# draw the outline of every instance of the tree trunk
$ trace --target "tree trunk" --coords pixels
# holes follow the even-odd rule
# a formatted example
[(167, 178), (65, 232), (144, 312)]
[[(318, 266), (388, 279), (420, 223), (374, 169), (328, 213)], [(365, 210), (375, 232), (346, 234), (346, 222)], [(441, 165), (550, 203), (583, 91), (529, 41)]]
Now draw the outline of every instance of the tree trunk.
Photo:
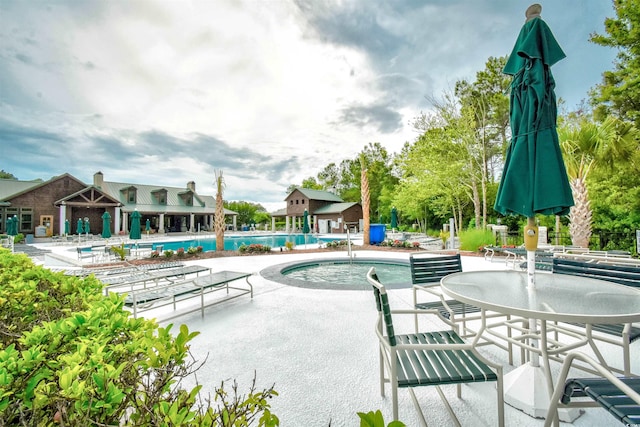
[(361, 192), (363, 215), (363, 245), (370, 245), (370, 219), (369, 215), (370, 205), (370, 195), (369, 184), (367, 174), (367, 170), (362, 166), (361, 173)]
[(216, 199), (216, 204), (214, 220), (214, 225), (216, 237), (216, 251), (224, 251), (224, 231), (225, 227), (224, 206), (223, 200), (224, 182), (222, 175), (222, 171), (221, 170), (217, 176), (216, 174), (216, 186), (217, 190)]
[(582, 178), (576, 178), (571, 180), (570, 184), (572, 189), (575, 205), (571, 208), (569, 216), (570, 222), (569, 229), (573, 245), (588, 248), (590, 239), (592, 232), (592, 212), (585, 180)]

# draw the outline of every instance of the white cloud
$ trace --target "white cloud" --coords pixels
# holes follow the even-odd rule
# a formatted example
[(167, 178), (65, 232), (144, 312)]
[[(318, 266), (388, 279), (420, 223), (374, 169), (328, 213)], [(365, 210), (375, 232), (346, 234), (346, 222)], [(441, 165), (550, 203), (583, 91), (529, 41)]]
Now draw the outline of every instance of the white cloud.
[[(213, 193), (213, 169), (224, 169), (228, 197), (276, 205), (282, 201), (286, 187), (318, 172), (329, 163), (353, 157), (369, 142), (379, 142), (393, 153), (416, 136), (407, 123), (428, 106), (425, 95), (438, 95), (462, 78), (473, 79), (488, 57), (509, 54), (529, 3), (522, 1), (379, 2), (363, 1), (307, 2), (291, 0), (251, 1), (222, 0), (166, 1), (156, 0), (108, 1), (89, 0), (51, 3), (0, 2), (0, 142), (0, 167), (22, 179), (44, 178), (68, 172), (89, 183), (94, 172), (101, 170), (107, 180), (182, 186), (194, 179), (199, 191)], [(600, 70), (609, 69), (613, 53), (587, 43), (591, 31), (602, 31), (602, 22), (612, 6), (572, 0), (544, 7), (543, 15), (568, 51), (567, 61), (555, 70), (559, 95), (576, 104), (599, 79)], [(34, 155), (27, 159), (20, 157), (26, 152)]]

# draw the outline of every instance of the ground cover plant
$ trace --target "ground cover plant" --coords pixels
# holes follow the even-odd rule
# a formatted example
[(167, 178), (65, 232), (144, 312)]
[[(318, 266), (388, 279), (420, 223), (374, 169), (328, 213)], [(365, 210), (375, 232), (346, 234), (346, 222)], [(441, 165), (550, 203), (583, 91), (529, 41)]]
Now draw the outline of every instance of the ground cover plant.
[(246, 394), (240, 394), (234, 382), (232, 392), (224, 391), (224, 384), (208, 393), (199, 384), (191, 388), (184, 386), (184, 379), (194, 373), (200, 366), (189, 354), (189, 343), (197, 334), (183, 325), (174, 330), (172, 324), (163, 329), (153, 320), (132, 317), (124, 308), (124, 298), (114, 294), (103, 296), (101, 283), (92, 276), (81, 278), (63, 275), (35, 265), (28, 257), (0, 249), (0, 403), (0, 426), (92, 426), (116, 425), (139, 426), (161, 425), (182, 426), (274, 426), (280, 425), (278, 418), (270, 412), (270, 398), (277, 395), (273, 387), (257, 391), (254, 383)]

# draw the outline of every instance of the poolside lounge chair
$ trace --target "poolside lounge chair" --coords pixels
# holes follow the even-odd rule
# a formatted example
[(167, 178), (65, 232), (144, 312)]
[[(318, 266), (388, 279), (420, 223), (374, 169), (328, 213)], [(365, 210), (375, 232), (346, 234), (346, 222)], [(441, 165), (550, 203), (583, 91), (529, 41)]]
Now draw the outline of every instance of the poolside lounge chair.
[[(552, 425), (559, 426), (557, 408), (576, 407), (580, 408), (591, 407), (601, 407), (608, 410), (612, 416), (625, 425), (631, 426), (640, 424), (640, 377), (616, 377), (610, 371), (588, 356), (579, 352), (570, 352), (565, 360), (552, 397), (546, 418), (545, 427)], [(569, 371), (575, 359), (589, 365), (600, 375), (596, 378), (568, 378)]]
[[(501, 366), (487, 360), (476, 351), (475, 346), (480, 337), (476, 337), (471, 343), (467, 343), (453, 330), (456, 325), (439, 317), (453, 329), (398, 335), (395, 333), (391, 314), (414, 314), (417, 310), (390, 310), (386, 288), (379, 282), (373, 266), (367, 274), (367, 280), (373, 287), (378, 315), (376, 331), (379, 341), (379, 367), (381, 395), (384, 396), (385, 382), (390, 383), (392, 395), (393, 419), (398, 421), (398, 411), (397, 388), (407, 388), (422, 422), (426, 426), (426, 420), (413, 390), (416, 386), (435, 386), (439, 394), (453, 419), (460, 425), (450, 405), (440, 389), (440, 385), (456, 384), (458, 397), (461, 398), (461, 384), (476, 382), (497, 382), (498, 424), (504, 427), (503, 375)], [(420, 314), (433, 314), (438, 316), (437, 310), (419, 310)]]

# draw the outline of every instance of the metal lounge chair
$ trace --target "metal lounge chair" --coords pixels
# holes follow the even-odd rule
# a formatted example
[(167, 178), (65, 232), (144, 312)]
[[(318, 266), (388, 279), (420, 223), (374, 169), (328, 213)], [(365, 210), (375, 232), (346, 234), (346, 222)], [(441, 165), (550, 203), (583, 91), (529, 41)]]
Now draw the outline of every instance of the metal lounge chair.
[[(387, 292), (376, 276), (373, 266), (367, 274), (367, 280), (373, 287), (378, 315), (376, 331), (379, 340), (380, 372), (380, 383), (381, 395), (384, 396), (385, 382), (391, 385), (393, 413), (394, 420), (398, 420), (398, 409), (397, 388), (407, 388), (422, 422), (426, 426), (426, 420), (413, 390), (414, 387), (434, 385), (456, 425), (461, 425), (440, 388), (441, 385), (457, 384), (457, 396), (461, 398), (461, 384), (476, 382), (497, 382), (498, 420), (499, 426), (504, 426), (503, 375), (501, 366), (487, 360), (478, 353), (475, 348), (479, 336), (470, 343), (466, 343), (453, 329), (400, 335), (395, 333), (391, 314), (415, 314), (417, 310), (390, 310)], [(453, 328), (455, 325), (438, 316), (437, 310), (420, 310), (419, 314), (434, 314)]]
[[(629, 426), (640, 424), (640, 377), (617, 377), (608, 369), (602, 366), (595, 360), (580, 352), (572, 352), (567, 355), (562, 367), (546, 418), (545, 427), (552, 425), (559, 426), (557, 408), (576, 407), (582, 408), (589, 407), (602, 407), (623, 424)], [(574, 360), (578, 360), (589, 365), (600, 375), (596, 378), (567, 378)]]

